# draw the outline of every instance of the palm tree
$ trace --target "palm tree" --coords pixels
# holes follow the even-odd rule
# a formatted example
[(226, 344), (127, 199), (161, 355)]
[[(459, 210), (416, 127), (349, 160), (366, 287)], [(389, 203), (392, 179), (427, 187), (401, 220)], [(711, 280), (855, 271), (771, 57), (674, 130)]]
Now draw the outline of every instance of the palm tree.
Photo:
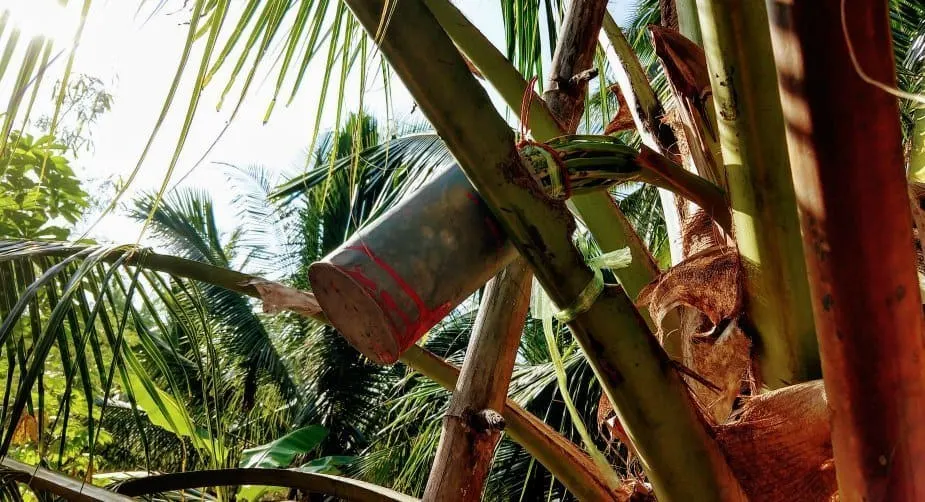
[[(885, 30), (887, 11), (872, 1), (857, 4), (867, 15), (844, 14), (838, 1), (807, 3), (769, 13), (759, 2), (733, 10), (712, 0), (675, 1), (680, 31), (703, 47), (655, 31), (669, 47), (703, 57), (703, 73), (664, 73), (681, 126), (670, 129), (661, 124), (659, 85), (653, 86), (598, 1), (576, 2), (566, 13), (558, 3), (503, 2), (512, 67), (448, 2), (434, 1), (249, 4), (223, 46), (220, 42), (229, 3), (200, 1), (192, 4), (188, 48), (202, 38), (205, 48), (188, 119), (193, 119), (200, 90), (240, 47), (231, 81), (254, 55), (244, 94), (274, 39), (284, 40), (277, 94), (290, 74), (294, 93), (310, 60), (327, 46), (326, 90), (338, 68), (341, 95), (352, 67), (365, 86), (370, 40), (388, 57), (381, 76), (397, 73), (556, 305), (578, 305), (552, 333), (562, 338), (570, 367), (587, 367), (618, 412), (613, 431), (642, 461), (648, 482), (663, 499), (735, 500), (767, 493), (764, 477), (797, 482), (831, 463), (831, 454), (810, 466), (809, 474), (763, 464), (757, 475), (741, 455), (760, 448), (743, 440), (775, 432), (762, 426), (787, 407), (760, 408), (782, 396), (800, 395), (807, 406), (813, 384), (790, 385), (818, 374), (817, 334), (835, 416), (831, 435), (841, 497), (903, 497), (916, 491), (913, 452), (922, 445), (902, 424), (918, 423), (908, 404), (917, 396), (921, 309), (912, 265), (911, 224), (899, 170), (901, 134), (892, 100), (882, 93), (894, 79), (894, 67), (882, 63), (893, 46), (907, 74), (899, 82), (913, 92), (920, 85), (922, 10), (909, 1), (891, 1), (895, 47)], [(189, 441), (208, 465), (228, 465), (226, 403), (219, 372), (234, 371), (246, 396), (261, 403), (260, 389), (285, 394), (286, 384), (260, 387), (261, 361), (275, 363), (274, 351), (246, 352), (247, 347), (267, 347), (256, 325), (214, 326), (216, 293), (180, 276), (260, 297), (253, 277), (183, 259), (116, 248), (10, 243), (2, 251), (6, 287), (0, 341), (6, 354), (7, 383), (1, 417), (7, 431), (0, 452), (9, 451), (18, 430), (55, 412), (67, 425), (75, 382), (86, 401), (90, 449), (97, 445), (100, 427), (93, 428), (94, 396), (126, 402), (136, 423), (166, 424)], [(681, 311), (682, 360), (673, 364), (624, 290), (602, 286), (591, 296), (587, 285), (602, 282), (572, 243), (573, 219), (564, 206), (515, 181), (524, 168), (510, 126), (498, 115), (470, 73), (475, 66), (515, 110), (522, 100), (527, 76), (542, 68), (539, 22), (545, 16), (549, 38), (560, 31), (576, 38), (576, 27), (604, 24), (615, 59), (611, 69), (630, 108), (643, 146), (637, 158), (644, 180), (704, 204), (706, 192), (729, 194), (732, 226), (715, 210), (705, 221), (712, 247), (656, 277), (635, 232), (618, 223), (623, 216), (604, 193), (573, 197), (575, 208), (602, 251), (629, 244), (635, 261), (615, 274), (628, 291), (644, 277), (658, 280), (645, 290), (648, 309), (656, 321), (677, 302), (695, 308)], [(391, 188), (392, 177), (377, 176), (359, 154), (341, 162), (333, 155), (308, 196), (306, 258), (317, 259), (385, 209), (403, 194), (382, 197), (369, 187)], [(2, 132), (5, 139), (30, 87), (41, 81), (51, 45), (40, 39), (28, 43)], [(562, 463), (543, 456), (546, 465), (571, 492), (601, 485), (611, 467), (562, 453)], [(392, 432), (419, 434), (409, 449), (426, 452), (426, 428), (439, 413), (408, 400), (394, 411)], [(548, 142), (562, 127), (538, 99), (524, 120), (538, 142)], [(191, 219), (210, 251), (199, 259), (222, 260), (225, 244), (215, 237), (201, 204), (189, 204)], [(855, 96), (865, 96), (879, 137), (862, 142), (859, 125), (841, 115)], [(46, 361), (53, 347), (63, 365), (64, 389), (55, 406), (45, 404)], [(752, 343), (758, 362), (737, 366), (710, 357), (732, 339)], [(689, 387), (703, 400), (711, 387), (731, 394), (726, 412), (706, 419), (688, 396)], [(349, 349), (326, 328), (317, 328), (318, 359), (334, 361)], [(541, 441), (519, 440), (535, 456), (549, 443), (567, 453), (575, 448), (550, 429)], [(420, 348), (411, 348), (404, 360), (446, 387), (446, 374), (422, 364)], [(632, 468), (608, 487), (615, 500), (632, 496)], [(910, 151), (918, 152), (919, 113), (906, 111)], [(575, 71), (557, 77), (551, 101), (567, 87), (584, 88)], [(403, 473), (396, 483), (409, 491), (424, 480), (420, 466)], [(375, 458), (389, 443), (371, 445), (367, 472), (394, 472)], [(501, 410), (520, 435), (529, 421), (509, 403)], [(331, 402), (315, 400), (304, 416), (314, 418), (340, 411)], [(583, 58), (593, 58), (596, 28), (562, 52), (585, 46)], [(661, 66), (698, 63), (697, 57), (677, 59), (655, 47)], [(192, 395), (196, 385), (202, 407), (187, 412), (174, 396)], [(521, 349), (522, 362), (538, 361), (529, 328)], [(574, 383), (572, 393), (593, 409), (592, 386)], [(747, 391), (761, 396), (738, 401), (743, 374), (760, 379)], [(346, 427), (336, 439), (359, 449), (367, 445)], [(175, 369), (184, 365), (197, 371), (195, 385), (177, 378)], [(889, 225), (889, 237), (871, 246), (873, 225)], [(340, 200), (337, 219), (322, 220), (329, 198)], [(865, 173), (879, 180), (874, 198), (862, 190)], [(406, 381), (400, 387), (427, 397), (428, 387)], [(852, 141), (842, 144), (819, 132), (836, 130)], [(875, 468), (863, 460), (896, 449)], [(841, 78), (836, 89), (826, 85), (825, 68)], [(156, 193), (146, 207), (153, 216), (164, 194)], [(488, 491), (502, 498), (514, 492), (508, 484)], [(340, 374), (318, 372), (332, 389)], [(363, 379), (396, 372), (371, 367)], [(401, 183), (407, 191), (422, 178), (411, 174)], [(210, 340), (218, 327), (225, 343), (220, 349)], [(838, 158), (843, 172), (835, 177), (829, 158)], [(780, 110), (778, 78), (788, 96)], [(679, 162), (695, 168), (699, 175), (683, 174)], [(719, 387), (713, 380), (731, 377), (732, 387)], [(790, 435), (771, 436), (786, 449)], [(734, 355), (751, 360), (748, 344)], [(884, 257), (887, 268), (871, 266), (875, 257)], [(827, 426), (820, 428), (822, 444), (830, 441)], [(811, 127), (792, 119), (801, 110)], [(354, 133), (351, 143), (362, 146), (363, 134)], [(800, 242), (798, 210), (807, 242)], [(579, 104), (585, 97), (579, 91), (568, 98)], [(878, 168), (864, 171), (858, 158)], [(740, 418), (723, 422), (733, 408)], [(247, 303), (230, 301), (242, 314)], [(825, 485), (836, 489), (830, 469)], [(884, 22), (870, 27), (858, 19)]]

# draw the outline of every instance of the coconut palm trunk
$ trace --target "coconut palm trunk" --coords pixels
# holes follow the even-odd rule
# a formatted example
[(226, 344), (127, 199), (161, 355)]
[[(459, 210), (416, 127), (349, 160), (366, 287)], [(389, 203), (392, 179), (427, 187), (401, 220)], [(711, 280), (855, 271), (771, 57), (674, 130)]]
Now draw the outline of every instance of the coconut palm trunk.
[(802, 229), (827, 396), (831, 413), (833, 446), (841, 500), (917, 500), (925, 496), (925, 381), (922, 311), (912, 240), (912, 224), (906, 191), (897, 100), (887, 89), (895, 87), (896, 80), (886, 2), (867, 0), (853, 2), (800, 0), (793, 2), (768, 2), (792, 168)]

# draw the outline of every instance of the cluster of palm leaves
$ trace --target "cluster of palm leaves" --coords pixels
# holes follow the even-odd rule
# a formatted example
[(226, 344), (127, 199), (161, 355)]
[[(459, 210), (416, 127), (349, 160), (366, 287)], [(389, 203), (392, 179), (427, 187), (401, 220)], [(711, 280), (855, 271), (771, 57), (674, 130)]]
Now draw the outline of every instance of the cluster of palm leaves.
[[(73, 246), (44, 243), (0, 243), (0, 315), (0, 373), (5, 374), (0, 416), (0, 456), (10, 454), (89, 480), (99, 471), (175, 471), (239, 465), (242, 451), (313, 424), (326, 428), (327, 436), (300, 458), (339, 457), (334, 470), (411, 494), (421, 494), (435, 453), (449, 394), (435, 383), (401, 366), (380, 367), (361, 357), (333, 328), (293, 314), (267, 315), (257, 312), (255, 303), (235, 291), (150, 268), (144, 251), (133, 247)], [(194, 190), (150, 193), (131, 202), (130, 215), (149, 224), (162, 247), (176, 257), (274, 279), (308, 290), (306, 269), (453, 160), (440, 139), (425, 125), (383, 126), (361, 112), (344, 118), (339, 99), (335, 131), (317, 136), (306, 174), (282, 182), (259, 168), (238, 168), (228, 172), (236, 191), (240, 227), (221, 233), (208, 193)], [(202, 33), (209, 33), (198, 84), (204, 85), (225, 64), (235, 63), (225, 94), (243, 71), (243, 97), (278, 32), (284, 43), (274, 102), (284, 89), (296, 93), (314, 56), (327, 55), (323, 89), (338, 83), (337, 94), (343, 96), (352, 70), (365, 87), (368, 39), (342, 3), (315, 2), (248, 2), (225, 47), (214, 39), (230, 3), (193, 1), (189, 45)], [(514, 400), (574, 441), (580, 442), (561, 395), (540, 321), (530, 318), (525, 325), (510, 391)], [(542, 74), (544, 56), (554, 44), (564, 2), (506, 0), (502, 2), (509, 57), (526, 76)], [(496, 500), (568, 498), (564, 488), (519, 446), (505, 438), (498, 448), (485, 495)], [(913, 93), (925, 89), (925, 9), (913, 0), (891, 0), (900, 86)], [(658, 195), (653, 187), (622, 185), (612, 192), (655, 256), (665, 256), (665, 231)], [(595, 424), (600, 390), (588, 364), (566, 330), (555, 333), (569, 381), (568, 391), (584, 423)], [(427, 334), (423, 345), (452, 363), (461, 363), (478, 304), (478, 293)], [(643, 27), (659, 20), (658, 2), (641, 1), (628, 34), (664, 103), (671, 101)], [(616, 110), (605, 61), (599, 57), (600, 79), (591, 86), (583, 130), (600, 131)], [(913, 109), (906, 107), (902, 116), (908, 132), (913, 126)], [(596, 252), (588, 236), (578, 235), (589, 255)], [(382, 62), (379, 72), (388, 86), (388, 66)], [(186, 115), (191, 121), (197, 105), (194, 99)], [(39, 62), (39, 43), (30, 53)]]

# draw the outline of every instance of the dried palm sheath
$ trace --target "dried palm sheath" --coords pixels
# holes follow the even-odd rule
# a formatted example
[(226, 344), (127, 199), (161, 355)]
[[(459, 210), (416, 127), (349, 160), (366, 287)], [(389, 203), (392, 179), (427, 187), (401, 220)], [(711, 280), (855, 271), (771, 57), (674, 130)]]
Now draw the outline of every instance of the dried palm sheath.
[[(372, 360), (384, 364), (394, 363), (402, 353), (474, 291), (514, 259), (516, 252), (501, 227), (458, 166), (453, 166), (439, 174), (391, 210), (358, 232), (348, 241), (309, 269), (309, 279), (318, 301), (331, 323), (361, 352)], [(610, 137), (566, 136), (521, 152), (525, 161), (533, 166), (535, 180), (551, 198), (566, 198), (572, 194), (605, 188), (617, 182), (634, 178), (640, 173), (635, 151)]]
[[(683, 327), (684, 347), (683, 373), (728, 462), (751, 502), (827, 502), (837, 497), (831, 438), (825, 392), (820, 380), (790, 386), (753, 397), (742, 396), (742, 390), (755, 394), (751, 377), (750, 342), (738, 326), (742, 312), (741, 291), (741, 265), (733, 248), (715, 244), (694, 254), (668, 271), (641, 292), (636, 302), (647, 305), (656, 321), (678, 305), (687, 307), (703, 316), (703, 325)], [(612, 411), (612, 407), (605, 395), (600, 402), (598, 420), (610, 430), (610, 436), (633, 447)]]
[[(745, 398), (741, 408), (722, 424), (712, 426), (713, 432), (731, 468), (740, 482), (750, 502), (828, 502), (838, 500), (830, 430), (824, 389), (821, 379), (786, 387), (754, 397)], [(613, 415), (611, 405), (604, 395), (601, 401), (599, 417), (600, 424), (610, 429), (610, 436), (632, 446), (618, 420)]]

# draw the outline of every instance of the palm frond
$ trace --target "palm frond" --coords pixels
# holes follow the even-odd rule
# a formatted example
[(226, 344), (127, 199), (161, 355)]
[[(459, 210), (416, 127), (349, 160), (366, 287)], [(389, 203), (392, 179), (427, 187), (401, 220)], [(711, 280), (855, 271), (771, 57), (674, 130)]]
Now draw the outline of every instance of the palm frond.
[[(236, 293), (216, 285), (205, 285), (202, 290), (205, 306), (225, 349), (236, 355), (240, 359), (237, 363), (245, 373), (243, 403), (246, 411), (253, 406), (260, 376), (265, 375), (277, 386), (284, 397), (289, 398), (294, 397), (296, 387), (268, 332), (249, 301)], [(158, 204), (156, 196), (150, 195), (136, 199), (135, 210), (129, 214), (141, 221), (151, 215), (153, 228), (156, 236), (167, 243), (174, 252), (186, 258), (225, 268), (230, 266), (228, 255), (215, 221), (214, 209), (211, 200), (205, 193), (192, 190), (185, 190), (172, 193)]]
[(504, 25), (507, 57), (526, 79), (537, 76), (541, 91), (544, 84), (543, 63), (551, 59), (551, 54), (556, 46), (558, 30), (564, 15), (565, 3), (560, 0), (502, 0), (500, 4)]
[[(897, 77), (899, 88), (904, 91), (917, 94), (925, 94), (925, 7), (919, 2), (908, 0), (891, 0), (890, 7), (891, 28), (893, 41), (894, 55), (897, 67)], [(905, 141), (910, 141), (912, 131), (914, 127), (914, 120), (913, 115), (919, 105), (908, 100), (900, 100), (900, 107)]]
[[(4, 433), (0, 447), (0, 456), (11, 452), (15, 455), (33, 451), (62, 467), (65, 462), (73, 462), (69, 470), (86, 474), (94, 469), (95, 451), (108, 441), (99, 426), (113, 398), (137, 405), (139, 385), (149, 390), (158, 386), (144, 366), (134, 363), (140, 358), (156, 365), (164, 365), (164, 354), (153, 348), (152, 336), (164, 336), (165, 326), (185, 325), (187, 330), (208, 333), (203, 316), (178, 315), (164, 305), (151, 302), (144, 292), (158, 290), (160, 281), (156, 275), (142, 272), (146, 253), (125, 247), (89, 246), (63, 257), (55, 256), (62, 246), (7, 241), (0, 244), (0, 270), (5, 284), (0, 305), (4, 319), (0, 331), (0, 345), (6, 353), (4, 362), (7, 378), (0, 412)], [(30, 417), (43, 426), (27, 440), (16, 437), (17, 425), (23, 417)], [(178, 291), (160, 291), (175, 301), (199, 302), (194, 287)], [(168, 382), (173, 395), (185, 395), (176, 382)], [(203, 362), (197, 361), (193, 364), (202, 372)], [(81, 453), (74, 460), (71, 446)], [(76, 445), (64, 440), (70, 437), (76, 437)], [(214, 412), (211, 417), (217, 420), (222, 414)], [(85, 431), (73, 436), (74, 428)], [(203, 339), (208, 348), (212, 341)]]

